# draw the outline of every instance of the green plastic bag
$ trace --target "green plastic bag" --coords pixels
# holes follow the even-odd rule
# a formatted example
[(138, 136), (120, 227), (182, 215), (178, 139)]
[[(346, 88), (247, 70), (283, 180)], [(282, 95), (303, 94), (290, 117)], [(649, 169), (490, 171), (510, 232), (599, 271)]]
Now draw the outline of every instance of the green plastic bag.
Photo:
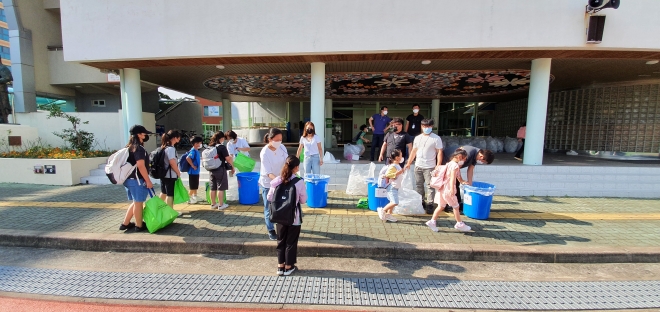
[(360, 198), (357, 204), (357, 208), (364, 209), (368, 209), (368, 198)]
[(178, 178), (175, 183), (174, 192), (174, 204), (179, 204), (188, 202), (190, 198), (188, 192), (183, 183), (181, 179), (182, 178)]
[[(210, 186), (209, 182), (206, 182), (205, 186), (206, 198), (207, 203), (211, 204), (212, 203), (210, 197)], [(228, 192), (224, 191), (224, 201), (226, 204), (227, 200), (227, 193)]]
[(238, 154), (234, 160), (234, 166), (238, 171), (243, 172), (252, 172), (256, 164), (256, 161), (245, 155), (241, 153), (238, 153)]
[(299, 158), (301, 165), (304, 161), (304, 146), (301, 150), (301, 153)]
[(153, 233), (165, 227), (173, 222), (178, 216), (178, 212), (173, 209), (165, 202), (161, 198), (154, 196), (155, 192), (151, 189), (150, 192), (151, 198), (145, 202), (145, 206), (143, 212), (143, 219), (149, 232)]

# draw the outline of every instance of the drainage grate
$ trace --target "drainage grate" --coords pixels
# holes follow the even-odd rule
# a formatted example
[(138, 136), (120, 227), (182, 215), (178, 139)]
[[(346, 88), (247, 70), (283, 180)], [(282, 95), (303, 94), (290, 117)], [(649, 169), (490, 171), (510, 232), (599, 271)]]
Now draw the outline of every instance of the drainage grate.
[(303, 304), (442, 308), (534, 310), (627, 309), (660, 307), (660, 281), (604, 282), (509, 282), (414, 279), (341, 278), (298, 276), (285, 277), (269, 276), (245, 276), (98, 272), (12, 267), (0, 266), (0, 291), (94, 298), (212, 302)]

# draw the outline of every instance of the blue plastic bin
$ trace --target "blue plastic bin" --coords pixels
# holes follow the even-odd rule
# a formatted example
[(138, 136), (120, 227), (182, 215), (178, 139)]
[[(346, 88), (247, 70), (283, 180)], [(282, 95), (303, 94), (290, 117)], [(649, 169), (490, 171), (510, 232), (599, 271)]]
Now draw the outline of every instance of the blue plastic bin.
[(489, 217), (495, 186), (489, 183), (473, 181), (472, 186), (464, 185), (463, 208), (463, 213), (467, 216), (473, 219), (484, 220), (488, 219)]
[(376, 196), (377, 182), (375, 178), (367, 178), (366, 180), (368, 187), (368, 205), (369, 209), (373, 211), (377, 211), (377, 208), (386, 206), (389, 202), (386, 196), (381, 198), (377, 198)]
[(239, 203), (243, 205), (250, 205), (258, 203), (260, 198), (258, 179), (260, 174), (257, 172), (245, 172), (241, 173), (236, 173), (237, 178), (238, 186)]
[(328, 192), (328, 184), (331, 176), (325, 175), (314, 174), (310, 174), (305, 176), (306, 189), (307, 195), (307, 205), (311, 208), (323, 208), (327, 206)]

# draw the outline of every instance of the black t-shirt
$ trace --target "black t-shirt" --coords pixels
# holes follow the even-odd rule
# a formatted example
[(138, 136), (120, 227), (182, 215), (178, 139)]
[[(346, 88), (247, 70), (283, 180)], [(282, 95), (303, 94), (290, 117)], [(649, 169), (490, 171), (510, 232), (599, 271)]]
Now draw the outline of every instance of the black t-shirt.
[(226, 161), (226, 157), (229, 157), (230, 155), (225, 145), (224, 145), (219, 144), (215, 146), (217, 150), (217, 153), (219, 158), (223, 163), (223, 165), (211, 171), (214, 171), (227, 170), (224, 165), (224, 164)]
[(409, 114), (406, 119), (409, 123), (408, 132), (409, 135), (414, 137), (414, 136), (420, 135), (422, 130), (421, 127), (421, 121), (425, 118), (420, 114), (414, 117), (414, 114)]
[[(129, 155), (126, 161), (132, 165), (136, 165), (137, 161), (143, 160), (148, 173), (150, 167), (149, 156), (143, 146), (137, 146), (136, 150), (133, 152), (129, 150)], [(134, 171), (129, 175), (129, 178), (135, 179), (136, 170), (137, 171), (137, 175), (139, 179), (144, 179), (141, 174), (137, 166)]]
[(405, 157), (407, 150), (407, 144), (412, 143), (413, 139), (408, 133), (402, 131), (398, 133), (392, 132), (386, 133), (384, 140), (387, 144), (387, 148), (385, 157), (389, 157), (389, 156), (393, 150), (398, 149), (402, 152)]
[[(465, 168), (471, 166), (476, 166), (476, 158), (479, 150), (480, 149), (472, 146), (462, 146), (458, 148), (467, 151), (467, 158), (466, 160), (461, 168)], [(443, 156), (444, 164), (448, 163), (451, 160), (449, 159), (454, 152), (454, 151), (443, 150)]]

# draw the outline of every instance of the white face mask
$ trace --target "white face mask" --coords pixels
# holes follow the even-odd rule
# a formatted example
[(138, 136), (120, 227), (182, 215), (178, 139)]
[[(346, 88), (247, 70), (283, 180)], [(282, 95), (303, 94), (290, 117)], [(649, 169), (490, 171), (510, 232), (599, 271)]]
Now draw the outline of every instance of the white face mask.
[(463, 160), (459, 161), (458, 164), (459, 166), (463, 166), (464, 162)]
[(399, 162), (400, 164), (404, 163), (404, 158), (402, 157)]
[(387, 115), (388, 113), (388, 111), (383, 111), (383, 115)]
[(426, 134), (430, 134), (432, 132), (432, 128), (423, 128), (423, 132)]
[(271, 146), (277, 149), (278, 148), (280, 147), (282, 142), (280, 141), (271, 141)]
[(413, 109), (413, 113), (415, 113), (415, 114), (419, 112), (419, 109)]
[(486, 164), (481, 160), (477, 160), (477, 164), (484, 165), (482, 164)]

